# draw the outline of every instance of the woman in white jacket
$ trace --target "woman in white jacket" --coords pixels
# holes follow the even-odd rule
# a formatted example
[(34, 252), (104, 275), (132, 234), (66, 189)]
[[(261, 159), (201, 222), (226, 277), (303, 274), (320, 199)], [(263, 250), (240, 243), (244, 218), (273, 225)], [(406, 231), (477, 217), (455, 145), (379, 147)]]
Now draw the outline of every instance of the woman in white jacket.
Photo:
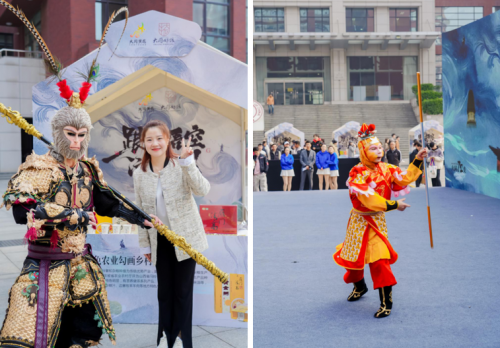
[[(210, 189), (210, 184), (202, 175), (196, 165), (190, 144), (191, 138), (185, 144), (183, 138), (180, 156), (175, 154), (170, 139), (170, 131), (162, 121), (150, 121), (144, 126), (140, 140), (145, 150), (141, 164), (133, 173), (136, 204), (161, 224), (166, 224), (172, 231), (184, 237), (193, 248), (201, 252), (207, 249), (208, 245), (202, 222), (193, 194), (200, 196), (206, 195)], [(172, 244), (154, 228), (139, 230), (139, 242), (142, 252), (157, 267), (159, 314), (159, 322), (157, 344), (163, 346), (192, 348), (192, 311), (194, 278), (196, 262)], [(146, 222), (146, 226), (153, 227), (152, 223)], [(166, 333), (166, 341), (162, 336)]]

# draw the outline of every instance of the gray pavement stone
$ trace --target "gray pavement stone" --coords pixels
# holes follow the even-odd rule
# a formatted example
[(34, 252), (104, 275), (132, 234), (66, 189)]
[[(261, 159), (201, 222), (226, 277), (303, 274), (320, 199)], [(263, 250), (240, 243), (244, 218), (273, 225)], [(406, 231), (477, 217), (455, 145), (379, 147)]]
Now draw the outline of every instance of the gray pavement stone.
[(232, 330), (215, 333), (214, 336), (215, 336), (230, 345), (236, 348), (246, 348), (248, 343), (247, 342), (247, 329), (235, 329), (237, 330)]
[(205, 336), (204, 336), (193, 338), (193, 347), (214, 348), (232, 348), (236, 347), (232, 345), (214, 335), (207, 335)]

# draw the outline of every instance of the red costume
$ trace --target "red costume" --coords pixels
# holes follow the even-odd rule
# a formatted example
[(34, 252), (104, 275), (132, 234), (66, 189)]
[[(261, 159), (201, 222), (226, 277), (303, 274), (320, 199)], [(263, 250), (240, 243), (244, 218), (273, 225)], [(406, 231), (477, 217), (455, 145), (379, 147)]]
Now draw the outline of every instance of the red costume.
[(354, 283), (354, 288), (347, 301), (356, 301), (368, 290), (364, 281), (364, 265), (369, 263), (374, 289), (379, 289), (381, 301), (381, 307), (374, 317), (384, 317), (389, 315), (392, 307), (392, 286), (397, 283), (389, 265), (397, 261), (398, 256), (388, 239), (385, 217), (385, 212), (398, 209), (398, 202), (391, 200), (391, 195), (397, 197), (409, 192), (407, 185), (416, 180), (421, 173), (419, 168), (423, 160), (416, 159), (404, 173), (399, 167), (380, 161), (380, 154), (368, 149), (382, 146), (375, 136), (375, 126), (363, 124), (359, 133), (360, 140), (358, 144), (360, 155), (361, 163), (351, 169), (347, 183), (353, 207), (348, 223), (346, 237), (343, 243), (338, 246), (333, 258), (336, 263), (347, 270), (343, 280), (347, 283)]

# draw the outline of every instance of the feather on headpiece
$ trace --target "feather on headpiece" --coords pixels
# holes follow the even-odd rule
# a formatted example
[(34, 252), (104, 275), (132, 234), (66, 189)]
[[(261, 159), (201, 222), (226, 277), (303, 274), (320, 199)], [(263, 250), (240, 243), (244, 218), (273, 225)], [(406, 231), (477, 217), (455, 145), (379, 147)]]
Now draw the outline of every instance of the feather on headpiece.
[(25, 15), (21, 9), (17, 8), (17, 9), (5, 0), (0, 0), (0, 4), (4, 6), (18, 17), (33, 35), (37, 41), (40, 46), (46, 57), (45, 61), (47, 70), (56, 76), (60, 79), (60, 73), (62, 69), (62, 65), (57, 59), (53, 57), (47, 45), (38, 31), (30, 22)]
[(106, 35), (112, 22), (121, 14), (125, 11), (125, 24), (119, 42), (123, 36), (128, 20), (128, 7), (123, 7), (112, 14), (104, 30), (95, 59), (93, 60), (88, 72), (87, 74), (82, 74), (86, 81), (82, 83), (82, 87), (79, 89), (79, 93), (74, 92), (67, 84), (66, 80), (61, 78), (61, 74), (63, 66), (51, 53), (47, 45), (38, 31), (30, 22), (22, 11), (18, 7), (17, 9), (5, 0), (0, 0), (0, 5), (4, 6), (19, 18), (33, 35), (40, 46), (46, 57), (44, 60), (48, 71), (59, 79), (58, 85), (60, 92), (60, 96), (66, 100), (69, 106), (76, 108), (81, 108), (88, 96), (91, 86), (92, 86), (90, 82), (92, 78), (95, 65)]

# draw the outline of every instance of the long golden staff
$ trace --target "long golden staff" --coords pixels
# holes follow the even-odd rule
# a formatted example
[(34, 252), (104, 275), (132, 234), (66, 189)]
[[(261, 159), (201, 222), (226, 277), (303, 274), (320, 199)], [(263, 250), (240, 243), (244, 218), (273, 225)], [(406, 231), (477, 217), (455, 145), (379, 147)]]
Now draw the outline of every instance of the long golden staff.
[[(160, 234), (164, 236), (173, 244), (185, 252), (194, 260), (205, 268), (211, 273), (219, 279), (222, 283), (226, 283), (228, 279), (228, 274), (222, 271), (211, 261), (206, 258), (203, 254), (192, 248), (190, 244), (186, 241), (184, 237), (178, 235), (167, 227), (168, 226), (158, 224), (146, 213), (129, 200), (122, 194), (115, 189), (108, 185), (108, 187), (113, 194), (120, 197), (123, 202), (130, 206), (143, 217), (149, 221), (151, 221)], [(52, 144), (49, 140), (44, 137), (33, 125), (28, 123), (20, 114), (19, 112), (6, 107), (0, 102), (0, 113), (2, 117), (5, 117), (8, 123), (16, 125), (31, 135), (39, 139), (48, 145)]]
[[(427, 166), (425, 157), (423, 161), (424, 165), (424, 172), (425, 182), (426, 194), (427, 208), (429, 227), (430, 239), (430, 243), (432, 249), (433, 247), (433, 242), (432, 227), (430, 209), (429, 196), (428, 187), (428, 183)], [(418, 97), (419, 107), (420, 119), (422, 139), (422, 145), (424, 149), (426, 145), (425, 142), (425, 138), (422, 107), (421, 91), (420, 72), (417, 72), (417, 77)]]

